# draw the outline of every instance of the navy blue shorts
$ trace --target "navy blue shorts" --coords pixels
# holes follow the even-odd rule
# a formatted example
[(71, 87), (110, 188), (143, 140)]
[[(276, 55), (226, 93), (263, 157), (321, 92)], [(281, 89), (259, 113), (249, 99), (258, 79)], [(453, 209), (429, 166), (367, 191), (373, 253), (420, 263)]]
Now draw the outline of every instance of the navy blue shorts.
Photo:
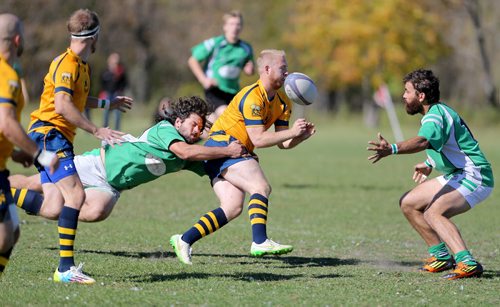
[[(239, 158), (223, 158), (212, 160), (205, 160), (204, 165), (205, 171), (209, 177), (211, 181), (216, 178), (221, 176), (222, 172), (230, 166), (242, 161), (253, 159), (253, 157), (241, 157)], [(226, 147), (232, 142), (237, 140), (234, 137), (216, 132), (212, 133), (204, 145), (208, 147)]]
[(66, 139), (63, 134), (54, 128), (49, 131), (45, 134), (34, 131), (28, 134), (31, 139), (37, 143), (40, 148), (57, 153), (60, 160), (59, 166), (53, 174), (50, 174), (50, 170), (35, 162), (35, 164), (41, 176), (41, 184), (50, 182), (55, 183), (66, 177), (77, 173), (73, 160), (74, 160), (74, 152), (72, 143)]
[(9, 205), (14, 203), (11, 193), (10, 183), (9, 183), (8, 179), (9, 175), (9, 171), (7, 170), (2, 170), (4, 171), (0, 171), (0, 216), (2, 220), (0, 220), (0, 222), (2, 221), (6, 211), (7, 210)]

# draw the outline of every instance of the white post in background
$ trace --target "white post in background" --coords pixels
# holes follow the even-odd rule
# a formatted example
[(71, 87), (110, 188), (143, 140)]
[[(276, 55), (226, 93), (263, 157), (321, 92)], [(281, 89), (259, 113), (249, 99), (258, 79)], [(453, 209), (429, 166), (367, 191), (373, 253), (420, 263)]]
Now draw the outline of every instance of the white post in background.
[(395, 111), (393, 102), (388, 89), (387, 85), (384, 84), (379, 87), (379, 89), (374, 93), (373, 98), (376, 103), (383, 108), (386, 109), (389, 119), (392, 131), (396, 141), (397, 142), (403, 141), (404, 139), (398, 119)]

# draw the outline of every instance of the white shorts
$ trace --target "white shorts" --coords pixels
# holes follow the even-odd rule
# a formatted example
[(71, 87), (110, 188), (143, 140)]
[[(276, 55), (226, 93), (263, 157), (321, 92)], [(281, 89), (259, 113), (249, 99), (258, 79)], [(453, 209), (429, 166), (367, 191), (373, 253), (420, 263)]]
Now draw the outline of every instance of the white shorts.
[[(447, 180), (444, 175), (437, 177), (437, 179), (443, 186), (448, 185), (458, 191), (466, 200), (470, 206), (472, 208), (479, 203), (486, 199), (491, 193), (493, 189), (492, 187), (488, 187), (481, 185), (477, 185), (473, 183), (464, 183), (465, 175), (463, 174), (456, 174)], [(472, 182), (469, 179), (468, 182)]]
[(106, 172), (100, 156), (96, 155), (78, 155), (74, 157), (74, 162), (80, 179), (85, 189), (97, 189), (106, 192), (110, 193), (113, 197), (116, 202), (120, 198), (120, 192), (111, 186), (107, 181)]

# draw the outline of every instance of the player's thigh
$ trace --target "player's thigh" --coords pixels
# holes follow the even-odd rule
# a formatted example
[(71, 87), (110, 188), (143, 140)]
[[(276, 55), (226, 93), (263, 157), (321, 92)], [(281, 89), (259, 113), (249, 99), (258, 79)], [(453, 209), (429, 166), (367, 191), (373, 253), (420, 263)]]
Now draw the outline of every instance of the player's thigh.
[(68, 176), (63, 178), (56, 183), (57, 188), (59, 189), (67, 205), (69, 205), (78, 209), (81, 207), (85, 199), (85, 195), (84, 191), (83, 186), (77, 173)]
[(463, 213), (467, 211), (471, 208), (464, 196), (457, 190), (449, 185), (445, 185), (435, 196), (431, 202), (426, 210), (426, 215), (441, 215), (450, 218), (456, 215)]
[(245, 192), (232, 184), (228, 181), (224, 179), (220, 178), (216, 178), (213, 183), (213, 187), (214, 191), (220, 202), (220, 206), (224, 211), (228, 220), (230, 220), (236, 217), (240, 214), (242, 210), (245, 197)]
[(94, 222), (101, 221), (107, 218), (111, 213), (117, 201), (117, 197), (108, 191), (105, 191), (97, 189), (86, 189), (85, 191), (86, 197), (79, 216), (80, 220), (87, 222)]
[(270, 187), (267, 179), (264, 173), (259, 164), (256, 160), (252, 159), (248, 159), (229, 166), (222, 174), (224, 178), (236, 187), (246, 192), (251, 193), (260, 192), (266, 194), (270, 194)]
[(428, 180), (418, 185), (414, 188), (402, 196), (400, 201), (400, 205), (403, 210), (409, 209), (413, 210), (424, 211), (427, 206), (431, 203), (435, 195), (442, 189), (443, 185), (435, 178), (434, 179)]
[(15, 174), (8, 177), (12, 188), (20, 189), (24, 188), (32, 190), (39, 192), (42, 192), (42, 188), (39, 174), (36, 174), (31, 176), (27, 176), (18, 174)]

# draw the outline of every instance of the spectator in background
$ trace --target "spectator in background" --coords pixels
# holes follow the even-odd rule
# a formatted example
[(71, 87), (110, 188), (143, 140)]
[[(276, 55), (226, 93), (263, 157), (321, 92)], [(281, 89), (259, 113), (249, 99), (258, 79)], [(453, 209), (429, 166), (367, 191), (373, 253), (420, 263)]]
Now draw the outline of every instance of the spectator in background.
[(197, 45), (192, 48), (192, 54), (188, 61), (188, 65), (195, 76), (204, 89), (207, 102), (211, 107), (213, 112), (208, 118), (209, 124), (214, 123), (217, 118), (221, 115), (237, 92), (240, 90), (239, 80), (241, 69), (248, 75), (254, 74), (254, 64), (253, 51), (250, 44), (240, 39), (239, 36), (242, 30), (243, 23), (242, 14), (238, 11), (232, 11), (223, 15), (223, 35), (210, 38)]
[[(101, 88), (102, 90), (99, 98), (104, 99), (108, 99), (111, 101), (117, 96), (123, 95), (126, 87), (127, 87), (127, 77), (125, 68), (121, 62), (119, 53), (114, 52), (110, 54), (107, 60), (107, 66), (106, 70), (102, 73), (100, 78), (101, 82)], [(114, 113), (115, 121), (114, 130), (120, 130), (121, 118), (121, 111), (116, 109), (112, 112)], [(109, 124), (110, 110), (105, 110), (104, 115), (104, 119), (103, 126), (108, 128)]]

